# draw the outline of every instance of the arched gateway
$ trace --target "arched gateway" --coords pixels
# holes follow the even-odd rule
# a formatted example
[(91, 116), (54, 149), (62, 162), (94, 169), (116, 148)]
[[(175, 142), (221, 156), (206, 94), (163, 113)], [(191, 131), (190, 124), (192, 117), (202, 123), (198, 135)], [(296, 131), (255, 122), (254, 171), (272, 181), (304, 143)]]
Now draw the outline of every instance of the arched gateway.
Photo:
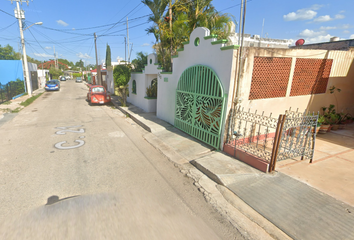
[(178, 83), (176, 95), (176, 106), (175, 119), (174, 123), (177, 128), (206, 143), (218, 149), (219, 149), (220, 145), (221, 127), (222, 129), (224, 107), (226, 96), (220, 81), (218, 77), (211, 68), (201, 65), (197, 65), (189, 68), (184, 71), (181, 76)]

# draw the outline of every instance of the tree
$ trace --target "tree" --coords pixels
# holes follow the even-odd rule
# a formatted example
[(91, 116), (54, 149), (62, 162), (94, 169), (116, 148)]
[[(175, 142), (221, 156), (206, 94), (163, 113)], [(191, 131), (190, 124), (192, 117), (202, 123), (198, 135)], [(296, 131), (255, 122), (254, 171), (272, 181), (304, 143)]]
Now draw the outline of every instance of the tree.
[(57, 69), (53, 67), (52, 66), (49, 70), (49, 74), (51, 75), (52, 79), (58, 79), (59, 77), (59, 76), (63, 75), (63, 72), (59, 69)]
[(1, 47), (1, 44), (0, 47), (0, 60), (20, 60), (20, 58), (19, 54), (14, 51), (13, 47), (8, 44), (4, 47)]
[(153, 26), (147, 29), (146, 30), (148, 34), (150, 33), (154, 34), (158, 48), (158, 54), (161, 58), (161, 62), (163, 66), (166, 65), (166, 57), (165, 59), (166, 50), (165, 41), (161, 40), (164, 38), (164, 34), (162, 26), (164, 22), (163, 14), (168, 4), (168, 0), (143, 0), (142, 3), (149, 7), (152, 13), (152, 17), (151, 15), (148, 20), (152, 22), (153, 22)]
[(125, 65), (116, 65), (113, 71), (113, 76), (115, 83), (115, 84), (118, 89), (118, 94), (120, 98), (121, 103), (123, 107), (127, 106), (126, 103), (127, 93), (128, 83), (130, 79), (130, 75), (131, 73), (129, 68)]
[(147, 53), (139, 52), (135, 55), (137, 55), (136, 59), (132, 60), (132, 64), (134, 67), (134, 71), (137, 72), (142, 72), (142, 71), (147, 63), (147, 58), (148, 54)]
[(58, 62), (59, 62), (63, 63), (69, 66), (70, 67), (74, 67), (75, 66), (73, 62), (69, 61), (66, 59), (60, 59), (59, 57)]
[[(196, 27), (205, 27), (209, 29), (212, 34), (218, 34), (217, 39), (224, 39), (228, 37), (229, 33), (226, 29), (227, 24), (232, 20), (227, 14), (221, 14), (211, 5), (212, 0), (174, 0), (142, 0), (143, 3), (150, 8), (152, 15), (148, 20), (154, 24), (146, 30), (148, 34), (154, 34), (156, 41), (154, 47), (157, 53), (159, 62), (165, 71), (169, 71), (172, 69), (171, 62), (171, 56), (175, 54), (178, 48), (183, 47), (183, 42), (188, 41), (191, 33)], [(169, 11), (165, 11), (170, 8), (172, 9), (172, 19), (170, 19)], [(172, 20), (172, 27), (171, 29), (170, 22)]]
[(111, 66), (111, 50), (109, 45), (107, 43), (106, 52), (106, 68), (107, 68)]
[(75, 65), (77, 68), (81, 68), (84, 69), (84, 63), (81, 58), (80, 61), (76, 62)]

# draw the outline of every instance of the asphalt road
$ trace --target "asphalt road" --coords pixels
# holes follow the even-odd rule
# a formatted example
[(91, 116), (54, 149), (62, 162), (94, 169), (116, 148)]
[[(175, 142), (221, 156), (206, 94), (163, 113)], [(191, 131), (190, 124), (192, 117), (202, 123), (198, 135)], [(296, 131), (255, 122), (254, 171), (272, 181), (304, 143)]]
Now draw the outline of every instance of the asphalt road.
[(87, 88), (85, 84), (71, 80), (61, 83), (61, 92), (46, 92), (32, 104), (21, 111), (15, 117), (4, 122), (0, 126), (0, 239), (242, 239), (240, 233), (208, 204), (190, 179), (181, 174), (177, 168), (143, 139), (142, 134), (147, 133), (119, 111), (108, 106), (89, 106), (86, 100)]

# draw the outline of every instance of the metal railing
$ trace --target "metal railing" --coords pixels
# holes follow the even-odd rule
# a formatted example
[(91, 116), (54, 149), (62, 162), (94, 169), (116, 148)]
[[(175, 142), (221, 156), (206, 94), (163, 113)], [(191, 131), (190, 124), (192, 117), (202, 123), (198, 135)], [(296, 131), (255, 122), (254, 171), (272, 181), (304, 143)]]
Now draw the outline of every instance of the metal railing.
[(310, 159), (310, 163), (313, 157), (316, 134), (318, 115), (314, 114), (301, 113), (297, 111), (291, 111), (291, 109), (282, 114), (277, 118), (272, 117), (272, 113), (268, 116), (255, 112), (245, 111), (239, 107), (235, 112), (233, 130), (233, 137), (228, 140), (226, 144), (234, 148), (234, 156), (236, 156), (236, 151), (240, 150), (270, 164), (268, 170), (270, 172), (274, 170), (277, 161), (299, 157)]
[(25, 90), (24, 81), (18, 80), (16, 81), (11, 81), (6, 84), (1, 84), (0, 82), (0, 103), (2, 103), (10, 100), (14, 97), (25, 92)]

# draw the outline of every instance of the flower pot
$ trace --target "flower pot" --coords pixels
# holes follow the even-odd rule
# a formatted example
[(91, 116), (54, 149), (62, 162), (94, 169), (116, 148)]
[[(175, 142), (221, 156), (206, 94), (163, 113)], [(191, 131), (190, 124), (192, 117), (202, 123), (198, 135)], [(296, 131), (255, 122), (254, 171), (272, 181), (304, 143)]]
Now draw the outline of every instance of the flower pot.
[(320, 133), (325, 133), (329, 131), (328, 129), (330, 128), (330, 125), (323, 125), (325, 124), (321, 125), (319, 132)]
[(328, 128), (327, 132), (330, 132), (332, 128), (332, 126), (331, 124)]
[(331, 130), (335, 130), (334, 131), (338, 130), (339, 126), (338, 124), (333, 124)]

